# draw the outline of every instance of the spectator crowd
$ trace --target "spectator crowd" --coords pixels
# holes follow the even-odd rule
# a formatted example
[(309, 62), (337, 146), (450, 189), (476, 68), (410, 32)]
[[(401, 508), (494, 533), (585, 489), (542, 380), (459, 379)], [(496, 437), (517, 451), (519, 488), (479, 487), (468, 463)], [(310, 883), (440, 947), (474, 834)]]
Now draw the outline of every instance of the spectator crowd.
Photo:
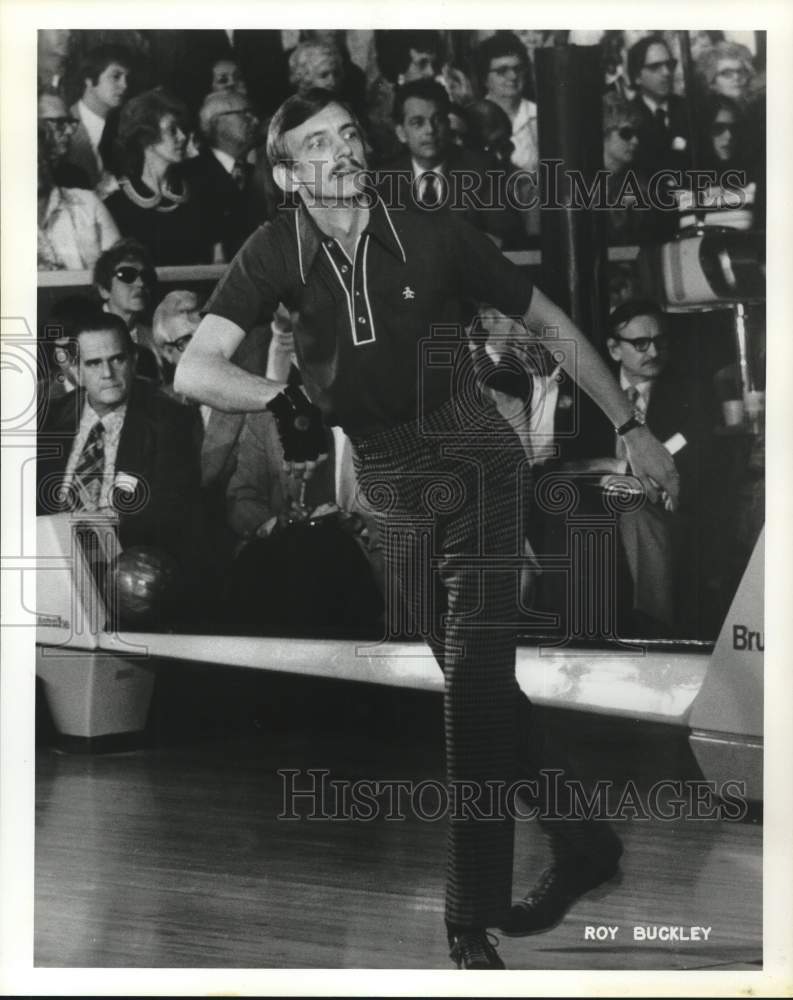
[[(289, 588), (254, 597), (266, 560), (299, 558), (275, 545), (284, 526), (334, 524), (323, 550), (322, 593), (339, 593), (354, 585), (327, 567), (354, 566), (359, 606), (372, 624), (384, 585), (379, 542), (356, 502), (348, 442), (336, 429), (321, 429), (320, 463), (286, 451), (277, 408), (246, 416), (197, 407), (173, 391), (173, 373), (200, 320), (201, 300), (193, 289), (159, 290), (156, 267), (228, 263), (256, 227), (295, 204), (275, 186), (265, 150), (268, 119), (288, 95), (327, 89), (348, 105), (361, 123), (378, 188), (390, 201), (427, 210), (457, 208), (504, 251), (529, 247), (539, 232), (543, 187), (538, 49), (577, 44), (599, 45), (602, 69), (602, 164), (609, 243), (653, 242), (675, 232), (677, 215), (659, 211), (651, 193), (659, 171), (675, 175), (669, 188), (691, 188), (692, 171), (712, 171), (710, 191), (740, 187), (761, 225), (765, 115), (762, 53), (723, 32), (663, 33), (600, 32), (594, 39), (571, 32), (377, 31), (351, 54), (351, 31), (301, 31), (290, 48), (277, 31), (39, 31), (38, 160), (38, 269), (91, 272), (93, 293), (62, 296), (46, 318), (43, 439), (62, 438), (61, 464), (39, 460), (39, 513), (112, 506), (114, 487), (148, 483), (152, 498), (122, 507), (122, 542), (166, 545), (191, 573), (230, 574), (234, 608), (252, 618), (265, 603), (274, 608)], [(627, 628), (671, 637), (698, 626), (680, 615), (678, 578), (692, 582), (679, 558), (701, 538), (709, 445), (708, 395), (677, 369), (658, 306), (634, 298), (613, 313), (607, 348), (623, 386), (659, 435), (686, 434), (682, 463), (691, 486), (680, 514), (621, 515), (624, 573), (633, 585)], [(516, 381), (502, 364), (489, 390), (525, 443), (531, 464), (542, 466), (531, 440), (552, 436), (569, 398), (547, 358), (527, 364)], [(594, 418), (574, 450), (562, 448), (550, 469), (599, 475), (599, 485), (626, 472), (608, 429), (596, 435)], [(290, 319), (281, 310), (246, 339), (238, 363), (260, 373), (289, 369)], [(543, 536), (529, 540), (536, 553), (552, 551), (553, 521), (532, 528)], [(344, 621), (345, 602), (323, 617), (355, 629), (362, 621)], [(538, 398), (552, 390), (553, 404), (538, 425)], [(286, 601), (272, 623), (287, 615)]]

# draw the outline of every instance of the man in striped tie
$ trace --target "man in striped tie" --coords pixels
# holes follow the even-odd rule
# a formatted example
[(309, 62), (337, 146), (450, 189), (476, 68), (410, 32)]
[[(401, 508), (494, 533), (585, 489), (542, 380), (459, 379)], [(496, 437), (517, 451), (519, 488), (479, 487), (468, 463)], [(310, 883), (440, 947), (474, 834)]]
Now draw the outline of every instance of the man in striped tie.
[(192, 559), (200, 533), (200, 469), (194, 429), (197, 413), (173, 401), (146, 380), (135, 378), (135, 347), (123, 319), (97, 309), (95, 314), (83, 316), (71, 344), (79, 389), (48, 404), (39, 428), (37, 472), (37, 513), (43, 515), (67, 512), (117, 511), (119, 518), (119, 534), (122, 547), (139, 544), (164, 548), (181, 561)]
[(64, 488), (71, 491), (74, 508), (92, 511), (109, 506), (109, 490), (112, 483), (118, 448), (134, 374), (134, 356), (127, 343), (130, 334), (125, 337), (120, 328), (124, 324), (107, 321), (107, 329), (86, 331), (79, 338), (78, 371), (81, 385), (85, 391), (85, 403), (77, 432), (65, 470)]

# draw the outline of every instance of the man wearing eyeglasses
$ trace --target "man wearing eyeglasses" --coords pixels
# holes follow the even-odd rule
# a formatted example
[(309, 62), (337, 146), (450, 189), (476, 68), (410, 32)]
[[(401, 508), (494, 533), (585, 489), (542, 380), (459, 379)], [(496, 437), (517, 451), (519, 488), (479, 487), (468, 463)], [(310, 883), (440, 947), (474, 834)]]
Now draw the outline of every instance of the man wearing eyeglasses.
[(244, 241), (264, 219), (264, 205), (257, 200), (252, 179), (253, 166), (247, 159), (259, 136), (259, 120), (248, 97), (235, 91), (223, 91), (209, 94), (204, 101), (199, 114), (200, 128), (206, 144), (200, 154), (188, 164), (187, 172), (194, 196), (202, 207), (202, 216), (208, 255), (218, 262), (230, 261)]
[[(653, 301), (631, 300), (617, 307), (609, 318), (608, 354), (618, 366), (618, 381), (638, 418), (673, 452), (681, 483), (680, 507), (672, 513), (661, 505), (643, 504), (638, 510), (620, 514), (618, 522), (621, 555), (632, 594), (631, 607), (623, 609), (620, 634), (631, 632), (645, 639), (678, 636), (698, 626), (696, 605), (698, 600), (696, 574), (700, 561), (693, 556), (702, 533), (696, 528), (709, 478), (706, 472), (710, 432), (705, 403), (706, 390), (672, 362), (665, 317)], [(560, 437), (562, 469), (571, 473), (602, 474), (601, 487), (608, 489), (629, 470), (623, 446), (611, 427), (585, 399), (580, 399), (576, 436)], [(598, 500), (597, 511), (604, 511)], [(691, 557), (684, 563), (685, 552)]]
[[(178, 402), (186, 404), (192, 403), (186, 396), (175, 393), (173, 389), (173, 377), (180, 360), (201, 320), (198, 299), (194, 292), (187, 290), (173, 290), (167, 294), (155, 309), (152, 320), (152, 331), (153, 341), (160, 360), (164, 376), (162, 390)], [(204, 424), (209, 420), (210, 407), (201, 407), (202, 420)]]
[(648, 35), (634, 44), (628, 52), (628, 68), (631, 84), (638, 92), (632, 103), (640, 116), (639, 135), (639, 148), (636, 163), (649, 174), (662, 170), (684, 170), (690, 166), (690, 133), (685, 100), (673, 93), (674, 72), (677, 65), (664, 39), (659, 35)]
[(50, 141), (48, 147), (49, 159), (55, 186), (66, 188), (92, 189), (92, 185), (86, 171), (67, 160), (71, 142), (71, 138), (77, 126), (77, 120), (70, 115), (64, 101), (58, 94), (45, 92), (38, 97), (38, 119), (47, 129)]

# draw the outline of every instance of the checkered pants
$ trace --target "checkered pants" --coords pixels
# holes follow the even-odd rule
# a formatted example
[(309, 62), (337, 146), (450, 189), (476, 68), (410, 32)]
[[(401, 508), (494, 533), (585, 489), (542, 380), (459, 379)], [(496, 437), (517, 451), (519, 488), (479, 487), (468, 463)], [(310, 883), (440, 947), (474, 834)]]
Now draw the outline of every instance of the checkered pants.
[(427, 640), (444, 674), (444, 724), (450, 811), (446, 907), (446, 921), (457, 926), (479, 927), (499, 925), (511, 903), (514, 823), (503, 812), (503, 791), (516, 777), (518, 718), (528, 706), (515, 680), (515, 632), (523, 531), (518, 503), (518, 469), (524, 453), (516, 436), (493, 408), (486, 434), (459, 429), (463, 422), (450, 402), (423, 420), (421, 428), (414, 421), (364, 439), (353, 440), (360, 501), (371, 511), (381, 535), (389, 577), (399, 589), (399, 601), (388, 608), (405, 607), (415, 634)]

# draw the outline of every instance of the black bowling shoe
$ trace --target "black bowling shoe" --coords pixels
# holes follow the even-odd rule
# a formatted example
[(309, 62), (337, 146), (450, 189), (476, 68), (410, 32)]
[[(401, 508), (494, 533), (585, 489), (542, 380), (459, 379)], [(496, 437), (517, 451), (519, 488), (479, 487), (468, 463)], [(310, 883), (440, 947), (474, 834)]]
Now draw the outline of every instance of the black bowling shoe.
[(512, 906), (508, 918), (499, 929), (508, 937), (521, 937), (543, 932), (559, 924), (574, 902), (587, 893), (616, 878), (619, 871), (618, 857), (605, 864), (581, 857), (558, 859), (544, 871), (539, 881), (520, 902)]
[[(449, 935), (450, 945), (450, 956), (458, 969), (473, 970), (504, 970), (505, 966), (488, 934), (485, 930), (467, 930)], [(498, 940), (494, 938), (496, 945)]]

